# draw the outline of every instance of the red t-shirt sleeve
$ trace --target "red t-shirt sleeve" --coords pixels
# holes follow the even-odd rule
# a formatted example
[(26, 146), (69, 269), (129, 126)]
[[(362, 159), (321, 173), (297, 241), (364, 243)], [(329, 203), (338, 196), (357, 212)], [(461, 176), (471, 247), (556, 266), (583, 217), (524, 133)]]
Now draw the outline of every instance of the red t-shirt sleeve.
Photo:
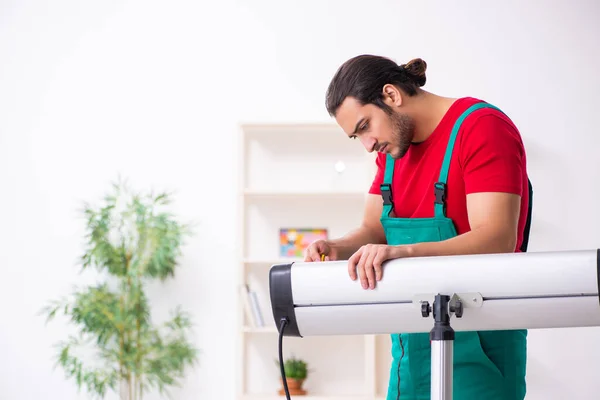
[(460, 145), (459, 160), (463, 173), (466, 194), (477, 192), (507, 192), (522, 195), (525, 163), (525, 156), (524, 147), (519, 132), (511, 123), (500, 116), (491, 114), (477, 118), (471, 127), (464, 130)]
[(378, 153), (375, 160), (377, 167), (376, 173), (373, 181), (369, 190), (369, 194), (381, 194), (380, 186), (383, 182), (383, 180), (385, 169), (385, 155)]

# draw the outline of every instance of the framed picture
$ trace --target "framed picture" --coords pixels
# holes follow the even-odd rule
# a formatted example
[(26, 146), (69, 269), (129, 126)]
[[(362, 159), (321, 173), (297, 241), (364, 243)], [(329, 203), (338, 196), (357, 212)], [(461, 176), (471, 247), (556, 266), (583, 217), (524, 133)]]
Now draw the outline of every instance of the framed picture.
[(321, 239), (327, 240), (328, 236), (328, 230), (325, 228), (281, 228), (279, 235), (279, 256), (285, 258), (302, 258), (306, 249), (313, 241)]

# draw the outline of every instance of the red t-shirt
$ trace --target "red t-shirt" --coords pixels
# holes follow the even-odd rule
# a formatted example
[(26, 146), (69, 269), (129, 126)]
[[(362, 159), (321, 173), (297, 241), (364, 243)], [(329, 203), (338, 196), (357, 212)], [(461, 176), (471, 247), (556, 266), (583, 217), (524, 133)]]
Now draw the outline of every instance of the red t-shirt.
[[(446, 200), (447, 208), (446, 215), (453, 220), (459, 235), (470, 230), (467, 211), (466, 195), (475, 192), (506, 192), (521, 195), (521, 207), (516, 252), (522, 244), (528, 209), (529, 195), (525, 149), (518, 129), (505, 114), (490, 108), (483, 108), (473, 112), (464, 120), (456, 138), (448, 174)], [(405, 156), (395, 161), (395, 165), (392, 189), (395, 216), (407, 218), (425, 218), (434, 216), (434, 183), (438, 181), (439, 175), (450, 133), (456, 120), (467, 108), (481, 100), (469, 97), (459, 99), (451, 106), (434, 131), (424, 142), (411, 145)], [(378, 169), (369, 193), (381, 194), (380, 188), (384, 175), (386, 155), (379, 153), (376, 159)]]

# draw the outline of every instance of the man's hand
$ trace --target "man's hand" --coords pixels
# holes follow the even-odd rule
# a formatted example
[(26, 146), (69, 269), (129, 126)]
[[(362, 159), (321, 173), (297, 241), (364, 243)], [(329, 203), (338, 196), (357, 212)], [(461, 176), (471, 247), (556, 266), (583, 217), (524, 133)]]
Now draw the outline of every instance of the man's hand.
[(409, 248), (404, 246), (396, 246), (376, 244), (369, 244), (363, 246), (348, 259), (348, 271), (352, 280), (359, 278), (364, 289), (374, 289), (376, 282), (382, 279), (383, 274), (382, 267), (382, 263), (387, 260), (409, 256)]
[(331, 245), (328, 241), (324, 240), (317, 240), (309, 245), (305, 252), (305, 262), (316, 262), (321, 261), (321, 255), (325, 255), (325, 261), (334, 261), (338, 259), (338, 253), (335, 247)]

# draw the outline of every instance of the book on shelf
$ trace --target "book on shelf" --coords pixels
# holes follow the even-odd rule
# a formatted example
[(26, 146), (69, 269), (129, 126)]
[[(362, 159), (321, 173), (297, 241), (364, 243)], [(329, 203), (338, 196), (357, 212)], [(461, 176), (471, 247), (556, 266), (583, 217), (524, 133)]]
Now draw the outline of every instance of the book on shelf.
[(264, 327), (264, 321), (263, 317), (258, 300), (256, 292), (251, 289), (248, 284), (245, 284), (240, 287), (241, 296), (244, 308), (244, 312), (248, 321), (248, 325), (253, 328)]

